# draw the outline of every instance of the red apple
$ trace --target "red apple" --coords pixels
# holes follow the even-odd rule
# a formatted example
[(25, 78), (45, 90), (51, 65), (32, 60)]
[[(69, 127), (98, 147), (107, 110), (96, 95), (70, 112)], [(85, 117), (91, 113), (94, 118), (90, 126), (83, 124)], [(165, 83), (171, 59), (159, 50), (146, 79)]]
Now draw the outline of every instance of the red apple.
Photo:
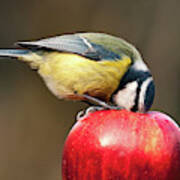
[(159, 112), (152, 112), (144, 114), (131, 112), (124, 110), (106, 110), (95, 112), (80, 120), (75, 124), (66, 140), (64, 147), (62, 166), (63, 180), (180, 180), (180, 129), (171, 118), (166, 115)]

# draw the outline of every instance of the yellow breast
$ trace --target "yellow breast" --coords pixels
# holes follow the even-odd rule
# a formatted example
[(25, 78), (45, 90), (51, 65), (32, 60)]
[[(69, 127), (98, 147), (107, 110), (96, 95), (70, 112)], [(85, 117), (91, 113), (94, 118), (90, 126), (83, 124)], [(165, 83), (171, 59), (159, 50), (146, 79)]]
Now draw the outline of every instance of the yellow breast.
[(81, 99), (77, 96), (85, 93), (103, 100), (108, 101), (111, 95), (119, 85), (120, 80), (127, 70), (131, 63), (130, 57), (125, 57), (121, 60), (111, 61), (103, 60), (105, 61), (96, 61), (90, 60), (86, 58), (75, 54), (53, 52), (45, 55), (44, 60), (41, 64), (39, 68), (39, 73), (43, 78), (49, 88), (54, 94), (60, 98)]

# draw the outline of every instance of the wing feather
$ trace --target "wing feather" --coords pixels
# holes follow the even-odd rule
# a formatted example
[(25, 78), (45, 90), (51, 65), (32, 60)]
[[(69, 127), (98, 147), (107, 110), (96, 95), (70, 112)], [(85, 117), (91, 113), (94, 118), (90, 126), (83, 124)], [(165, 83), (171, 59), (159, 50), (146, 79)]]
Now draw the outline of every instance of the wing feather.
[(19, 46), (30, 49), (46, 49), (63, 52), (75, 53), (91, 59), (98, 60), (105, 60), (103, 59), (114, 60), (121, 59), (121, 56), (113, 52), (102, 45), (91, 42), (90, 40), (85, 37), (84, 37), (79, 34), (69, 34), (71, 35), (66, 35), (58, 36), (50, 38), (44, 39), (37, 41), (25, 42), (21, 42), (15, 43)]

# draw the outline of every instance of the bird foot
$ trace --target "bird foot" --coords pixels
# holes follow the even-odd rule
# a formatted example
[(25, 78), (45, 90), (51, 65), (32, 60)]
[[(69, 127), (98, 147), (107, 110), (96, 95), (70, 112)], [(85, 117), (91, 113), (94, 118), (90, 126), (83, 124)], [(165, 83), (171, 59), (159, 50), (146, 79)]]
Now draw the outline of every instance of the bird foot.
[(99, 106), (92, 106), (84, 110), (82, 110), (79, 112), (78, 113), (76, 117), (76, 119), (77, 121), (88, 116), (89, 114), (97, 111), (103, 110), (106, 108)]
[(76, 119), (77, 121), (88, 116), (90, 113), (93, 113), (97, 111), (104, 110), (114, 110), (112, 109), (117, 110), (125, 109), (117, 106), (112, 106), (108, 105), (108, 107), (98, 106), (92, 106), (84, 110), (82, 110), (79, 112), (78, 113), (76, 117)]

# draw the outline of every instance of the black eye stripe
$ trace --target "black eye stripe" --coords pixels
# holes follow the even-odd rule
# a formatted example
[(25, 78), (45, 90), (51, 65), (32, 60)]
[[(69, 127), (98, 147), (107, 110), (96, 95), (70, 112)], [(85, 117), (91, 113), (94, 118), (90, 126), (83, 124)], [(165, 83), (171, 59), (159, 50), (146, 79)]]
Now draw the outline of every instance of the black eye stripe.
[(145, 107), (146, 108), (145, 111), (149, 110), (153, 102), (153, 101), (155, 94), (155, 86), (153, 81), (151, 81), (148, 85), (146, 89), (144, 101)]
[(151, 78), (150, 81), (147, 86), (145, 90), (145, 92), (145, 97), (143, 97), (144, 110), (146, 111), (149, 110), (149, 109), (151, 106), (153, 102), (154, 98), (154, 94), (155, 88), (154, 83), (151, 77), (153, 76), (147, 76), (147, 77), (140, 81), (136, 81), (138, 82), (138, 87), (136, 93), (135, 104), (132, 108), (131, 110), (134, 111), (138, 111), (139, 109), (138, 104), (139, 106), (140, 100), (140, 95), (141, 91), (142, 91), (145, 89), (142, 88), (143, 84), (144, 83), (150, 78)]
[(140, 71), (139, 69), (139, 71), (135, 69), (132, 67), (130, 67), (121, 80), (121, 81), (116, 91), (115, 92), (115, 93), (119, 91), (119, 90), (124, 88), (126, 84), (130, 82), (137, 81), (139, 84), (140, 86), (143, 82), (143, 80), (144, 82), (147, 78), (152, 76), (149, 71)]
[[(138, 85), (137, 89), (136, 90), (135, 104), (134, 105), (131, 109), (131, 110), (135, 112), (138, 111), (138, 107), (139, 97), (140, 93), (141, 85)], [(139, 84), (139, 83), (138, 82), (138, 84)], [(142, 83), (141, 82), (141, 84), (142, 84)]]

